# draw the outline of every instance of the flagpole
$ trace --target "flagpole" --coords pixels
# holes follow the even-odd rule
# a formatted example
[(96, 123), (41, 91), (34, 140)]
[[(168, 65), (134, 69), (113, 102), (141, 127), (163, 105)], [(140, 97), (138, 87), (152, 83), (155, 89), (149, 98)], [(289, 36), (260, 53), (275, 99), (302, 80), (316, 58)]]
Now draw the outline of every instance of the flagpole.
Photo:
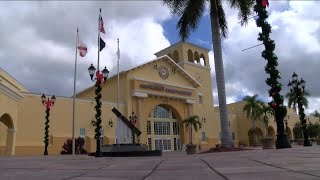
[[(119, 106), (119, 62), (120, 58), (119, 43), (119, 37), (117, 40), (118, 45), (117, 54), (117, 107), (118, 111), (120, 111)], [(120, 121), (118, 117), (117, 119), (117, 130), (119, 131), (120, 130), (121, 132), (121, 128), (119, 127), (118, 126), (120, 126), (119, 121)], [(119, 134), (119, 133), (118, 131), (118, 134), (116, 133), (118, 136)], [(121, 144), (121, 140), (119, 140), (120, 142)], [(116, 142), (117, 144), (117, 141)]]
[(120, 57), (119, 42), (119, 37), (117, 40), (118, 44), (117, 55), (118, 60), (117, 61), (117, 108), (119, 111), (119, 92), (120, 88), (119, 79), (119, 65)]
[(77, 66), (77, 54), (78, 46), (77, 48), (78, 44), (79, 34), (79, 30), (77, 27), (76, 47), (75, 60), (74, 77), (74, 81), (73, 98), (73, 111), (72, 128), (72, 155), (75, 155), (75, 134), (74, 136), (75, 132), (75, 107), (76, 91), (76, 76), (77, 72), (76, 74)]
[(101, 21), (100, 23), (101, 17), (101, 8), (99, 9), (100, 13), (99, 11), (98, 27), (98, 57), (97, 70), (99, 73), (99, 65), (100, 51), (100, 25)]

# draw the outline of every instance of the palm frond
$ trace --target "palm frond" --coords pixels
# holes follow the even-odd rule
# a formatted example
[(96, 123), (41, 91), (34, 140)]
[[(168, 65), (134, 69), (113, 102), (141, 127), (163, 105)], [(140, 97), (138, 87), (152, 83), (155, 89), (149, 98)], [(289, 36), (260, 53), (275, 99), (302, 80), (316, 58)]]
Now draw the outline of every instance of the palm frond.
[(180, 16), (182, 15), (184, 10), (186, 6), (188, 1), (184, 0), (162, 0), (163, 5), (164, 5), (168, 6), (172, 15), (176, 15)]
[(199, 22), (204, 12), (205, 8), (205, 0), (193, 1), (195, 0), (189, 0), (186, 5), (180, 18), (177, 24), (177, 28), (179, 29), (179, 34), (183, 42), (184, 41), (189, 37), (191, 31), (193, 31), (198, 28)]
[(252, 13), (251, 11), (253, 6), (255, 3), (255, 1), (253, 0), (229, 0), (230, 6), (231, 8), (235, 8), (239, 10), (238, 13), (238, 19), (240, 19), (241, 25), (247, 25), (249, 17)]

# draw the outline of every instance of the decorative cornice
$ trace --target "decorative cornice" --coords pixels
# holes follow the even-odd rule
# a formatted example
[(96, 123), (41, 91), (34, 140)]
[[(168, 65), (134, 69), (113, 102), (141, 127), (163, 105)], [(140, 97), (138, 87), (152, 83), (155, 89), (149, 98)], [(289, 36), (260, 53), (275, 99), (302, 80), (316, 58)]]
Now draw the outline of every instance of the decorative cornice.
[(165, 94), (161, 93), (151, 92), (140, 90), (134, 90), (134, 92), (145, 93), (149, 96), (150, 95), (162, 97), (166, 97), (174, 99), (183, 99), (181, 100), (191, 99), (196, 100), (193, 98), (180, 96), (174, 95)]
[(138, 80), (147, 82), (152, 83), (160, 84), (162, 85), (174, 87), (187, 89), (191, 90), (195, 90), (197, 88), (190, 87), (179, 85), (174, 85), (161, 82), (157, 81), (142, 79), (144, 78), (138, 78), (134, 77), (130, 79), (133, 80)]
[(21, 94), (16, 92), (12, 90), (6, 86), (0, 83), (0, 93), (2, 93), (6, 95), (16, 101), (20, 101), (23, 97)]

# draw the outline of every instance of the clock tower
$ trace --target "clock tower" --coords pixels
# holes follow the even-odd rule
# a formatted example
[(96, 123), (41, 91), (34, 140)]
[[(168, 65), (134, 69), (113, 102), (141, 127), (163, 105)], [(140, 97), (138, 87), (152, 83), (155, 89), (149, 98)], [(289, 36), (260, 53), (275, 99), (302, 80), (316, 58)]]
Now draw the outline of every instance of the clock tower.
[[(220, 127), (220, 123), (214, 114), (213, 93), (212, 88), (212, 84), (211, 71), (208, 54), (210, 50), (196, 45), (191, 43), (185, 42), (178, 42), (154, 54), (158, 57), (166, 55), (170, 57), (173, 60), (197, 81), (202, 85), (196, 89), (197, 96), (197, 100), (192, 106), (192, 110), (194, 115), (198, 115), (203, 126), (199, 133), (203, 134), (198, 134), (198, 138), (205, 137), (208, 139), (208, 136), (217, 138), (219, 135)], [(215, 127), (216, 131), (214, 133), (212, 127)]]

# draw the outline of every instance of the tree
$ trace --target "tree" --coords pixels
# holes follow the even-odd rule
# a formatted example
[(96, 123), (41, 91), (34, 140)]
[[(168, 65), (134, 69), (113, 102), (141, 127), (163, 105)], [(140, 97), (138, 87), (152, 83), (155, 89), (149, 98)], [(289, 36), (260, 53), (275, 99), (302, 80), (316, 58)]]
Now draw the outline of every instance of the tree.
[(303, 138), (302, 133), (302, 129), (301, 124), (302, 123), (298, 122), (296, 123), (295, 124), (293, 130), (294, 139), (296, 140), (301, 139)]
[[(221, 128), (221, 143), (222, 147), (233, 147), (233, 142), (229, 126), (228, 116), (226, 104), (225, 84), (224, 77), (224, 72), (222, 55), (221, 44), (221, 34), (223, 38), (227, 38), (227, 34), (228, 30), (226, 16), (222, 4), (222, 0), (163, 0), (163, 3), (168, 6), (171, 11), (173, 15), (181, 16), (177, 24), (177, 28), (179, 29), (179, 34), (183, 42), (189, 37), (191, 31), (194, 31), (198, 27), (200, 19), (205, 11), (206, 3), (208, 3), (210, 7), (210, 15), (212, 36), (214, 56), (216, 77), (217, 84), (219, 105)], [(231, 8), (235, 8), (239, 10), (238, 16), (241, 21), (241, 25), (246, 24), (251, 13), (251, 8), (253, 7), (254, 1), (252, 0), (228, 0)]]
[(316, 110), (315, 109), (314, 113), (310, 114), (313, 115), (311, 116), (318, 117), (320, 121), (320, 113)]
[[(288, 98), (288, 107), (290, 108), (292, 107), (294, 111), (296, 111), (297, 103), (297, 94), (294, 92), (292, 92), (288, 91), (290, 92), (286, 93), (285, 97)], [(302, 97), (302, 103), (307, 109), (308, 107), (308, 99), (305, 97), (311, 95), (306, 91), (305, 91)]]
[(307, 127), (307, 129), (309, 133), (310, 138), (315, 139), (319, 137), (320, 133), (320, 127), (319, 123), (312, 124), (310, 121)]
[(263, 116), (263, 120), (266, 130), (265, 128), (266, 132), (266, 137), (268, 133), (269, 119), (268, 115), (270, 115), (274, 116), (274, 111), (270, 106), (266, 106), (265, 103), (261, 102), (263, 103), (259, 103), (259, 105), (257, 109), (256, 118), (256, 119), (260, 119), (262, 115)]
[(188, 118), (183, 121), (183, 124), (186, 124), (187, 129), (189, 126), (190, 128), (190, 143), (193, 144), (192, 141), (192, 131), (193, 127), (196, 132), (197, 132), (199, 127), (200, 129), (202, 126), (201, 121), (200, 123), (199, 118), (197, 115), (193, 115), (195, 116), (192, 116)]
[(252, 119), (252, 128), (254, 132), (254, 144), (258, 143), (257, 142), (256, 131), (256, 120), (260, 117), (258, 116), (262, 114), (261, 113), (259, 114), (259, 107), (262, 102), (256, 98), (258, 98), (258, 95), (256, 94), (252, 96), (245, 96), (243, 99), (246, 103), (243, 108), (243, 112), (245, 112), (247, 113), (247, 117)]

